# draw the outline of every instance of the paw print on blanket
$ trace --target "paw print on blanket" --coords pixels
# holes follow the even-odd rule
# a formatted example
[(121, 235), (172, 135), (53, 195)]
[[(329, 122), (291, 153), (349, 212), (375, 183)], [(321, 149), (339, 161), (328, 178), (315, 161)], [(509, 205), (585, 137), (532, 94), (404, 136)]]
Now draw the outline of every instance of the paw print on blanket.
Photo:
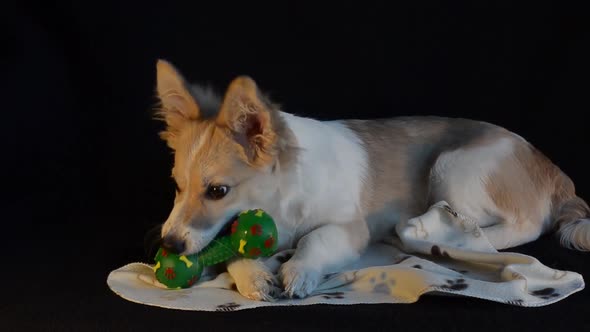
[(465, 280), (466, 279), (460, 279), (450, 280), (446, 280), (447, 283), (444, 285), (438, 285), (437, 287), (447, 290), (459, 291), (467, 289), (469, 287)]
[(554, 288), (546, 288), (542, 289), (530, 292), (529, 294), (543, 299), (549, 299), (554, 297), (558, 297), (559, 295), (560, 294), (556, 293)]
[(373, 293), (391, 294), (391, 289), (395, 284), (395, 280), (392, 278), (388, 279), (387, 273), (386, 272), (382, 272), (378, 278), (376, 277), (372, 277), (369, 281), (373, 287)]

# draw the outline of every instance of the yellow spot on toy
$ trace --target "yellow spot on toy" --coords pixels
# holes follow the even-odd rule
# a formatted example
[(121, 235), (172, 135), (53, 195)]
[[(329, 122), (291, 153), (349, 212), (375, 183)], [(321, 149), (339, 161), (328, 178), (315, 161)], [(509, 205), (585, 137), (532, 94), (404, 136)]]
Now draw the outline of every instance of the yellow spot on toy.
[(259, 217), (263, 217), (264, 213), (264, 211), (259, 209), (258, 209), (256, 214), (255, 215), (255, 216), (261, 218)]
[(194, 264), (185, 256), (183, 255), (179, 257), (179, 260), (183, 261), (186, 265), (188, 269), (189, 268)]
[(160, 261), (156, 262), (158, 263), (153, 267), (154, 272), (156, 272), (161, 266)]
[(244, 248), (247, 243), (248, 242), (242, 239), (240, 241), (240, 245), (238, 251), (239, 253), (244, 254), (245, 252)]

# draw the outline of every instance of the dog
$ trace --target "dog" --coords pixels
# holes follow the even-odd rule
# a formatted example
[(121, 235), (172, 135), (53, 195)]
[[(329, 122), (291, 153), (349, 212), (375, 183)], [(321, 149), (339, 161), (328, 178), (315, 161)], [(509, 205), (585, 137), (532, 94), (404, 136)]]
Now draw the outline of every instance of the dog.
[(237, 76), (229, 85), (223, 96), (217, 95), (209, 89), (189, 84), (170, 62), (157, 60), (157, 118), (166, 123), (160, 135), (174, 154), (173, 178), (177, 186), (173, 209), (161, 229), (161, 245), (176, 254), (194, 254), (205, 248), (239, 211), (259, 207), (272, 215), (278, 225), (278, 250), (294, 249), (293, 256), (274, 271), (256, 259), (234, 259), (226, 264), (240, 294), (253, 300), (272, 301), (278, 297), (304, 298), (314, 291), (323, 273), (357, 260), (368, 244), (392, 238), (408, 219), (423, 214), (433, 203), (444, 200), (461, 213), (477, 221), (494, 248), (505, 249), (529, 242), (548, 232), (557, 232), (562, 246), (583, 251), (590, 250), (590, 209), (585, 201), (577, 196), (572, 180), (546, 157), (520, 136), (496, 125), (467, 119), (430, 116), (364, 120), (319, 121), (286, 113), (262, 93), (250, 76)]

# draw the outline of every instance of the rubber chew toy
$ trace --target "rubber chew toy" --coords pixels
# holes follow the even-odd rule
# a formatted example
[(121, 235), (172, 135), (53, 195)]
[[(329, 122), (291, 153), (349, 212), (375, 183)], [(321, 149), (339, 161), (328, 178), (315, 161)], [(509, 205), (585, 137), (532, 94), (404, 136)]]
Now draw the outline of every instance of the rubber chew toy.
[(192, 255), (178, 255), (168, 252), (164, 248), (160, 248), (155, 257), (156, 264), (153, 269), (157, 280), (168, 288), (188, 288), (195, 284), (200, 278), (204, 267), (218, 264), (233, 257), (243, 257), (247, 258), (268, 257), (276, 251), (278, 235), (276, 226), (272, 218), (262, 209), (242, 211), (231, 225), (231, 231), (230, 235), (217, 238), (208, 246), (200, 252)]

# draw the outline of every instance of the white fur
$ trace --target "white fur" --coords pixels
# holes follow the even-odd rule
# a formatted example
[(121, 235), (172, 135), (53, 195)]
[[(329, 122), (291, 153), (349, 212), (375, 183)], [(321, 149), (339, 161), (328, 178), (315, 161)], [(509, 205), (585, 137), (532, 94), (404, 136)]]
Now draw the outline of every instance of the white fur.
[(476, 218), (480, 227), (486, 227), (496, 222), (497, 218), (481, 218), (488, 215), (486, 211), (494, 211), (498, 210), (485, 188), (485, 184), (490, 174), (498, 169), (500, 161), (510, 156), (514, 152), (513, 141), (507, 138), (503, 138), (486, 145), (459, 149), (444, 153), (439, 157), (434, 166), (431, 175), (431, 180), (438, 185), (432, 186), (438, 190), (433, 193), (435, 201), (446, 199), (453, 207), (472, 218)]
[(183, 206), (177, 202), (176, 201), (171, 212), (170, 213), (168, 218), (164, 223), (162, 227), (161, 233), (162, 237), (164, 237), (172, 232), (174, 232), (178, 226), (177, 225), (175, 221), (180, 220), (179, 216), (182, 208), (181, 206)]
[[(208, 127), (206, 131), (198, 133), (196, 133), (198, 136), (189, 150), (189, 159), (191, 163), (202, 148), (204, 146), (209, 142), (208, 140), (203, 138), (210, 136), (213, 129), (213, 127)], [(190, 179), (190, 174), (191, 168), (187, 167), (185, 175), (187, 179)]]
[[(280, 170), (278, 203), (279, 209), (275, 215), (280, 216), (279, 225), (279, 234), (283, 234), (281, 241), (291, 242), (279, 246), (298, 247), (292, 259), (282, 265), (280, 274), (285, 291), (290, 297), (305, 297), (315, 289), (322, 274), (331, 268), (356, 258), (358, 254), (355, 250), (348, 232), (343, 228), (350, 224), (359, 223), (361, 212), (361, 197), (363, 181), (366, 177), (368, 159), (367, 154), (357, 136), (339, 121), (323, 122), (281, 113), (289, 128), (294, 134), (298, 147), (298, 156), (296, 164), (288, 170)], [(257, 292), (254, 297), (266, 298)]]
[(304, 297), (314, 291), (318, 284), (320, 276), (326, 273), (358, 258), (359, 254), (353, 247), (350, 240), (350, 234), (343, 229), (338, 225), (329, 224), (321, 227), (311, 232), (302, 238), (292, 259), (285, 263), (281, 267), (281, 274), (286, 293), (290, 296)]
[(303, 231), (315, 226), (328, 223), (347, 223), (360, 213), (360, 204), (363, 180), (366, 178), (367, 154), (358, 138), (352, 131), (339, 122), (321, 122), (316, 120), (298, 117), (285, 113), (280, 113), (297, 140), (300, 150), (296, 167), (289, 173), (282, 174), (281, 182), (286, 185), (280, 187), (280, 214), (282, 219)]

